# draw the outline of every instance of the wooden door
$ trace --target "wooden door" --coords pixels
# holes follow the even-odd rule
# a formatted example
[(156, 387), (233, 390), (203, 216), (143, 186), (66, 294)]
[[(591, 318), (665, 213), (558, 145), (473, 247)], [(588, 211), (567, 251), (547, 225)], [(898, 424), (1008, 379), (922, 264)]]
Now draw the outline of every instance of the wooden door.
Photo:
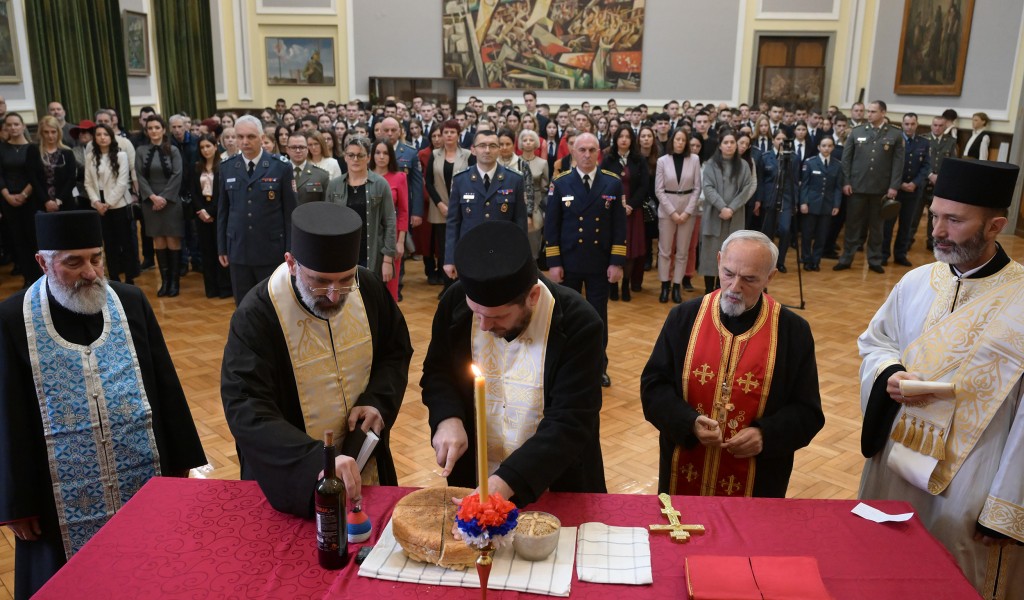
[(755, 88), (755, 102), (780, 103), (784, 106), (823, 110), (826, 96), (826, 61), (829, 37), (779, 36), (760, 36), (758, 40), (757, 65)]

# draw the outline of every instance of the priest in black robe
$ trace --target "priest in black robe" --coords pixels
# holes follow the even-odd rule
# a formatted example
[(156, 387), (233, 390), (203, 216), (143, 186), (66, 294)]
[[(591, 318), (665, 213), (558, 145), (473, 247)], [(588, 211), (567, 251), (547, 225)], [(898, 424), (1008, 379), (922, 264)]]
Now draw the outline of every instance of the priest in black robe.
[(808, 323), (763, 292), (776, 272), (777, 247), (760, 232), (742, 230), (729, 236), (719, 254), (718, 266), (722, 289), (677, 306), (669, 314), (641, 377), (641, 400), (646, 419), (660, 431), (659, 492), (694, 495), (785, 497), (796, 450), (809, 444), (825, 422), (820, 399), (813, 340)]
[[(101, 219), (94, 210), (36, 214), (40, 253), (35, 256), (45, 274), (33, 287), (17, 292), (0, 305), (0, 521), (15, 531), (15, 598), (27, 598), (36, 592), (99, 527), (152, 475), (187, 476), (189, 469), (207, 463), (186, 399), (152, 308), (139, 288), (103, 278)], [(88, 482), (101, 491), (99, 502), (78, 494), (72, 500), (55, 492), (50, 467), (68, 467), (68, 459), (56, 459), (47, 448), (47, 440), (59, 445), (66, 439), (76, 450), (93, 442), (130, 449), (131, 456), (148, 455), (135, 465), (111, 458), (112, 452), (98, 453), (109, 460), (93, 458), (86, 466), (103, 475)], [(60, 530), (66, 514), (58, 505), (68, 510), (93, 513), (91, 529), (67, 540)], [(137, 425), (144, 440), (137, 455), (129, 435), (118, 434), (125, 425)], [(72, 489), (89, 476), (88, 472), (56, 482), (61, 490)], [(75, 367), (92, 360), (93, 372), (75, 381)], [(94, 394), (66, 393), (68, 382), (85, 384)], [(101, 483), (118, 481), (118, 492), (104, 494)], [(41, 374), (42, 399), (38, 394), (33, 372)], [(63, 353), (59, 360), (47, 348)], [(62, 369), (48, 368), (59, 362)]]
[(274, 509), (306, 518), (312, 518), (314, 492), (322, 465), (324, 430), (332, 430), (341, 451), (356, 455), (360, 446), (349, 443), (362, 437), (359, 433), (373, 430), (381, 439), (361, 473), (350, 456), (339, 453), (336, 462), (337, 475), (345, 482), (351, 500), (359, 500), (361, 484), (398, 485), (388, 441), (405, 393), (412, 350), (406, 321), (385, 286), (371, 271), (358, 266), (362, 221), (353, 209), (318, 201), (299, 206), (292, 214), (292, 248), (276, 272), (249, 291), (232, 317), (223, 360), (221, 390), (226, 419), (236, 441), (242, 479), (257, 481)]
[(429, 411), (432, 445), (450, 486), (477, 487), (475, 436), (474, 375), (470, 366), (476, 364), (486, 382), (487, 400), (489, 490), (522, 506), (536, 501), (545, 491), (606, 493), (600, 435), (603, 324), (596, 312), (577, 292), (540, 277), (525, 233), (511, 222), (487, 222), (468, 232), (455, 248), (455, 265), (460, 278), (442, 297), (433, 320), (432, 337), (423, 366), (422, 399)]

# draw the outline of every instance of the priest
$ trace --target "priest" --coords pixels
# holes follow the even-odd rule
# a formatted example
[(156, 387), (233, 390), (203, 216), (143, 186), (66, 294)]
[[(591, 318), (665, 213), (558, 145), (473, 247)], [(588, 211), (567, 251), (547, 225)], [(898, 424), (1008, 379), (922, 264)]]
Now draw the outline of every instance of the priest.
[[(372, 430), (381, 440), (360, 474), (351, 457), (339, 454), (335, 465), (352, 498), (358, 500), (361, 483), (397, 485), (397, 475), (387, 442), (405, 393), (412, 350), (406, 321), (383, 283), (372, 272), (358, 266), (362, 221), (353, 209), (325, 202), (312, 202), (297, 207), (291, 215), (292, 251), (284, 253), (284, 263), (248, 293), (232, 317), (222, 365), (222, 398), (227, 422), (236, 441), (242, 479), (256, 480), (274, 509), (306, 518), (312, 517), (314, 492), (322, 466), (323, 431), (332, 430), (341, 449), (353, 448), (349, 442)], [(358, 453), (358, 443), (350, 453)]]
[(467, 443), (475, 438), (474, 377), (470, 367), (475, 364), (486, 378), (489, 490), (522, 506), (536, 501), (545, 491), (606, 493), (599, 429), (602, 392), (599, 385), (603, 350), (603, 323), (593, 308), (577, 293), (539, 275), (525, 230), (510, 221), (487, 221), (467, 232), (455, 247), (454, 263), (460, 278), (443, 296), (434, 317), (431, 340), (423, 366), (422, 399), (428, 409), (432, 443), (438, 463), (450, 486), (477, 487), (475, 444)]
[[(995, 238), (1005, 228), (1019, 169), (1007, 163), (946, 158), (939, 169), (932, 206), (935, 263), (916, 268), (901, 279), (858, 340), (861, 357), (861, 404), (864, 414), (861, 450), (866, 458), (859, 496), (865, 499), (909, 500), (930, 532), (944, 544), (984, 598), (1008, 598), (1024, 589), (1024, 502), (1024, 344), (1024, 266), (1010, 259)], [(946, 384), (935, 393), (917, 395), (921, 383)]]
[(659, 492), (680, 495), (785, 497), (796, 450), (809, 444), (824, 423), (819, 392), (813, 339), (808, 323), (763, 292), (776, 273), (778, 249), (768, 237), (758, 231), (740, 230), (727, 237), (717, 257), (721, 289), (675, 307), (669, 314), (641, 377), (641, 401), (646, 419), (660, 431)]
[(0, 304), (0, 520), (15, 533), (15, 598), (29, 598), (127, 502), (144, 483), (154, 476), (187, 476), (189, 469), (207, 462), (187, 403), (157, 320), (144, 294), (135, 286), (108, 281), (103, 275), (102, 230), (99, 214), (92, 210), (35, 214), (39, 251), (35, 258), (45, 275), (27, 289), (18, 292)]

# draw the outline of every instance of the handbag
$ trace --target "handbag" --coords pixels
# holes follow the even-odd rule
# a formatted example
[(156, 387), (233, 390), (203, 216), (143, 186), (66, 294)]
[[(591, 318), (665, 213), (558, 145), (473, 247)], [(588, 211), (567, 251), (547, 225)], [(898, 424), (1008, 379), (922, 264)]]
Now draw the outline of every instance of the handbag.
[(643, 218), (645, 223), (652, 223), (657, 221), (657, 201), (653, 199), (648, 199), (643, 205)]

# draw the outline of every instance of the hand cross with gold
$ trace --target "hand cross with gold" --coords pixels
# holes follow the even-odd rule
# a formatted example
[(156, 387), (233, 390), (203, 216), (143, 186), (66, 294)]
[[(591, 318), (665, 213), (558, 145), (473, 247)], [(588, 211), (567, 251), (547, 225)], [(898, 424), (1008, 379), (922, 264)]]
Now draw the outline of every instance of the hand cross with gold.
[(673, 508), (669, 494), (661, 493), (658, 497), (663, 507), (660, 512), (665, 515), (669, 522), (669, 525), (659, 524), (653, 524), (649, 526), (649, 530), (653, 532), (670, 532), (671, 539), (678, 542), (687, 542), (691, 534), (705, 534), (705, 526), (697, 524), (682, 524), (679, 520), (680, 512)]

